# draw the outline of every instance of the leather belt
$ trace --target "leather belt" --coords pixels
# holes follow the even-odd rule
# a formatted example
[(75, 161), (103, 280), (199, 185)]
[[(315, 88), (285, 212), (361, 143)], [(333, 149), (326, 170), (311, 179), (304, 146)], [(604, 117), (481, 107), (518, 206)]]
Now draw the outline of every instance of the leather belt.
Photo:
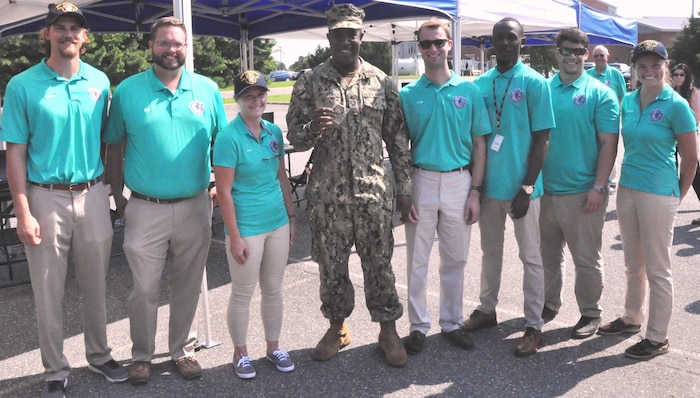
[(464, 171), (472, 169), (471, 168), (469, 164), (468, 165), (462, 166), (451, 170), (445, 171), (439, 171), (427, 169), (416, 165), (412, 166), (415, 168), (427, 171), (443, 173), (447, 173)]
[(48, 184), (32, 182), (28, 182), (31, 184), (42, 188), (46, 188), (50, 190), (60, 190), (74, 192), (81, 192), (87, 190), (98, 183), (102, 180), (101, 176), (94, 179), (84, 183), (62, 184)]
[(132, 191), (131, 193), (131, 197), (143, 200), (154, 203), (161, 204), (170, 204), (175, 203), (189, 199), (191, 197), (183, 198), (179, 198), (161, 199), (148, 196)]

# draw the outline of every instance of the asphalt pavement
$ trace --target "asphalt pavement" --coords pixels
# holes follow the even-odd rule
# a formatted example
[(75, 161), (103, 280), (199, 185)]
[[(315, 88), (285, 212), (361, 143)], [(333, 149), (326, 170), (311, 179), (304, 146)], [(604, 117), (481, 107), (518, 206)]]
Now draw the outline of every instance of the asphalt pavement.
[[(538, 354), (522, 359), (512, 354), (523, 329), (522, 270), (510, 220), (506, 222), (503, 279), (497, 308), (499, 326), (471, 334), (476, 344), (474, 351), (463, 351), (442, 337), (437, 323), (439, 294), (437, 240), (431, 256), (428, 297), (433, 326), (427, 336), (425, 351), (410, 358), (406, 367), (399, 369), (388, 367), (377, 345), (378, 325), (371, 322), (364, 301), (362, 274), (359, 257), (351, 255), (350, 270), (356, 293), (356, 307), (349, 321), (353, 342), (331, 360), (323, 363), (311, 361), (311, 351), (328, 326), (319, 309), (317, 264), (310, 259), (310, 241), (304, 201), (298, 209), (299, 238), (292, 249), (284, 282), (285, 316), (280, 345), (289, 352), (297, 367), (292, 373), (280, 373), (264, 357), (265, 346), (260, 317), (260, 296), (257, 292), (252, 301), (248, 345), (258, 377), (248, 381), (237, 378), (231, 365), (233, 349), (226, 325), (226, 311), (231, 288), (220, 215), (214, 211), (215, 231), (207, 264), (208, 296), (212, 341), (222, 343), (199, 351), (196, 355), (204, 370), (201, 380), (183, 381), (167, 354), (168, 286), (166, 274), (161, 295), (155, 356), (151, 379), (146, 385), (112, 384), (87, 369), (80, 317), (80, 291), (70, 268), (64, 301), (65, 353), (74, 368), (69, 378), (68, 394), (72, 397), (463, 397), (700, 397), (700, 347), (696, 333), (700, 328), (700, 295), (697, 282), (700, 227), (691, 225), (691, 220), (700, 217), (700, 204), (692, 191), (683, 202), (676, 223), (672, 254), (675, 300), (670, 332), (670, 353), (645, 362), (624, 358), (623, 351), (640, 339), (640, 335), (597, 336), (577, 341), (568, 336), (579, 315), (573, 293), (573, 267), (567, 254), (563, 295), (564, 304), (558, 316), (543, 328), (543, 344)], [(43, 385), (42, 367), (38, 344), (31, 285), (0, 288), (2, 338), (0, 342), (0, 397), (38, 397)], [(132, 276), (121, 250), (122, 232), (116, 229), (108, 281), (108, 334), (114, 358), (125, 365), (131, 361), (127, 302)], [(615, 195), (611, 197), (604, 229), (603, 249), (605, 284), (602, 300), (604, 323), (622, 314), (625, 288), (624, 265), (616, 214)], [(465, 274), (464, 313), (466, 318), (478, 304), (480, 262), (481, 256), (479, 227), (473, 227), (469, 261)], [(406, 256), (404, 227), (396, 226), (393, 263), (401, 303), (406, 304)], [(309, 154), (296, 153), (291, 156), (293, 170), (302, 168)], [(406, 314), (396, 324), (402, 337), (410, 332)], [(281, 125), (286, 109), (283, 105), (269, 105)], [(26, 278), (26, 266), (15, 266), (15, 279)], [(0, 283), (7, 282), (7, 269), (0, 267)], [(200, 332), (206, 323), (200, 310)], [(228, 105), (227, 112), (235, 115), (235, 105)]]

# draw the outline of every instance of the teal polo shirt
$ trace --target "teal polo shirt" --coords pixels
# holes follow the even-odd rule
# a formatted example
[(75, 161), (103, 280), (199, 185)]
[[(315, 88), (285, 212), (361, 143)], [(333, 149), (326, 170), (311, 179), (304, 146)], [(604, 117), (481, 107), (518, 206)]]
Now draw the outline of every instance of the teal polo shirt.
[(562, 83), (558, 74), (551, 78), (550, 85), (556, 125), (550, 132), (549, 146), (542, 172), (544, 192), (555, 195), (573, 194), (586, 192), (594, 186), (598, 163), (599, 148), (597, 134), (619, 134), (619, 102), (612, 90), (584, 72), (579, 78), (570, 84)]
[(626, 93), (626, 83), (623, 74), (618, 70), (608, 65), (607, 64), (605, 69), (602, 73), (598, 73), (595, 67), (588, 69), (586, 73), (595, 78), (609, 87), (616, 93), (619, 102), (621, 101)]
[(222, 100), (218, 87), (212, 80), (184, 69), (177, 89), (173, 93), (162, 84), (152, 68), (126, 79), (114, 90), (104, 141), (109, 144), (116, 144), (126, 139), (124, 170), (124, 182), (131, 190), (144, 195), (162, 199), (185, 198), (195, 196), (208, 187), (211, 174), (210, 151), (212, 139), (227, 123)]
[[(479, 87), (488, 111), (493, 132), (488, 139), (484, 189), (483, 194), (496, 200), (512, 200), (520, 189), (528, 168), (528, 157), (532, 141), (531, 132), (550, 129), (555, 126), (550, 93), (549, 84), (543, 76), (531, 68), (519, 61), (505, 73), (500, 73), (496, 66), (475, 80), (475, 84)], [(534, 191), (530, 198), (538, 198), (543, 194), (541, 173), (536, 180)], [(501, 111), (500, 130), (497, 121), (497, 110), (494, 99)], [(494, 140), (502, 136), (502, 142), (499, 148), (495, 148)]]
[(101, 133), (107, 114), (110, 85), (108, 77), (102, 72), (81, 61), (79, 72), (68, 80), (50, 70), (44, 58), (40, 63), (13, 77), (6, 87), (4, 107), (0, 124), (0, 140), (12, 143), (27, 145), (27, 179), (31, 182), (53, 184), (66, 184), (87, 182), (103, 174), (104, 167), (100, 157)]
[(620, 185), (633, 189), (663, 196), (680, 196), (679, 179), (675, 156), (677, 142), (676, 135), (697, 131), (694, 115), (686, 100), (666, 84), (658, 97), (641, 110), (639, 89), (625, 95), (622, 104), (622, 134), (625, 150), (621, 170)]
[(288, 223), (288, 218), (278, 175), (279, 164), (284, 161), (284, 143), (281, 129), (276, 125), (261, 119), (263, 129), (259, 139), (256, 139), (248, 129), (240, 114), (218, 134), (214, 147), (214, 165), (236, 169), (231, 193), (234, 203), (237, 225), (241, 236), (254, 236), (272, 231)]
[(491, 127), (479, 89), (473, 83), (463, 80), (452, 72), (450, 79), (443, 86), (438, 86), (423, 75), (420, 79), (402, 88), (399, 92), (411, 140), (411, 149), (414, 165), (433, 171), (449, 171), (470, 164), (473, 145), (471, 136), (482, 136), (491, 132)]

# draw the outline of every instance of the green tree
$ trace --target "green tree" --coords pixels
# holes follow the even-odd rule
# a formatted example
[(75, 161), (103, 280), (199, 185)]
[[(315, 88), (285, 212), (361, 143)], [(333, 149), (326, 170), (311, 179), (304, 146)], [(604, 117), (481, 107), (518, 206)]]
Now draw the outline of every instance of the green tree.
[(558, 67), (558, 63), (555, 56), (552, 46), (527, 46), (523, 48), (522, 54), (526, 54), (529, 55), (529, 63), (531, 67), (541, 73), (546, 77), (550, 77), (552, 69)]
[(4, 96), (5, 87), (12, 76), (21, 72), (40, 61), (45, 56), (40, 46), (38, 33), (28, 35), (20, 35), (7, 38), (0, 40), (0, 95)]
[(673, 64), (680, 62), (687, 64), (695, 78), (696, 84), (700, 82), (700, 18), (694, 18), (690, 17), (687, 24), (678, 34), (673, 41), (673, 45), (669, 49), (669, 54)]
[(114, 33), (112, 34), (90, 34), (91, 42), (87, 48), (87, 52), (82, 56), (83, 61), (105, 72), (109, 77), (112, 85), (116, 85), (129, 76), (140, 72), (149, 68), (150, 52), (148, 49), (147, 41), (142, 34), (122, 33)]
[[(360, 49), (360, 56), (373, 65), (379, 68), (386, 73), (390, 75), (392, 66), (391, 57), (391, 47), (390, 43), (372, 42), (363, 42)], [(318, 45), (314, 53), (300, 58), (290, 66), (292, 70), (299, 70), (307, 68), (312, 68), (326, 61), (330, 56), (330, 47), (322, 47)]]

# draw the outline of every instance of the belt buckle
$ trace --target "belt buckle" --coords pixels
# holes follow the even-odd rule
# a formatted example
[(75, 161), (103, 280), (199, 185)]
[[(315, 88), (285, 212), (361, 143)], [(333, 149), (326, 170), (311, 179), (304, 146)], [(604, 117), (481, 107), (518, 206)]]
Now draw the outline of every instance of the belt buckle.
[(89, 183), (76, 183), (72, 184), (68, 184), (68, 191), (72, 193), (78, 193), (83, 191), (88, 188), (89, 188)]

